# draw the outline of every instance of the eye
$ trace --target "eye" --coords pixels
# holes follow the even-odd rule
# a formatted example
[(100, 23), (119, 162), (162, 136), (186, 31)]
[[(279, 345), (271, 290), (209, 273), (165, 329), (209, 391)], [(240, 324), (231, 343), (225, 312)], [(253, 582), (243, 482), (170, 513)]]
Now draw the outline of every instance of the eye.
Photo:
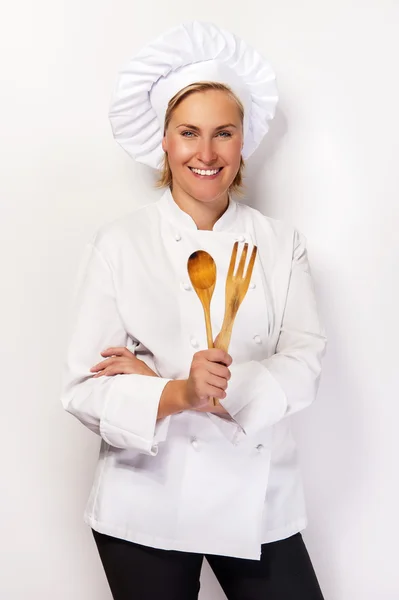
[(222, 131), (217, 134), (217, 135), (224, 138), (230, 138), (232, 136), (231, 132), (227, 131)]
[(184, 137), (190, 138), (195, 136), (194, 132), (193, 131), (189, 131), (187, 130), (182, 132), (181, 131), (181, 135)]

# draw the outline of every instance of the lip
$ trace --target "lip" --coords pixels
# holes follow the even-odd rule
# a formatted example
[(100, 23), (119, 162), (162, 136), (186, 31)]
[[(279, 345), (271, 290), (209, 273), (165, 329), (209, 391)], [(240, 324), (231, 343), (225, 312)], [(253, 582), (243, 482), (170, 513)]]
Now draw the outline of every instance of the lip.
[[(195, 167), (188, 167), (192, 175), (199, 179), (204, 180), (213, 180), (217, 178), (221, 173), (223, 169), (223, 167), (219, 167), (219, 172), (213, 175), (200, 175), (192, 171), (192, 168), (197, 168)], [(213, 169), (207, 169), (210, 170), (215, 170)]]

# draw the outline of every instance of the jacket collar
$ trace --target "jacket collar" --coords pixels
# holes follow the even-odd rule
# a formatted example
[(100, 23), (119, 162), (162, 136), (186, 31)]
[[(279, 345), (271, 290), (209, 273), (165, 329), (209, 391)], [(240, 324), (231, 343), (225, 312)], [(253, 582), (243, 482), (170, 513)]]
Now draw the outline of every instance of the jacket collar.
[[(175, 202), (169, 188), (164, 193), (159, 201), (159, 205), (164, 215), (175, 224), (176, 227), (186, 229), (197, 230), (197, 226), (191, 216), (182, 210)], [(238, 211), (237, 208), (237, 202), (230, 197), (227, 209), (218, 220), (213, 227), (213, 232), (227, 231), (232, 230), (235, 223)]]

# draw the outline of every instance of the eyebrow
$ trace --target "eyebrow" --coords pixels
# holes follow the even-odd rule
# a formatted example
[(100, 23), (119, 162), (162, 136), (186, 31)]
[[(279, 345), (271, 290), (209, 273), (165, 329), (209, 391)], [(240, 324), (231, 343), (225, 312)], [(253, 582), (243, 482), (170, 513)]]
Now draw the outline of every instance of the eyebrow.
[[(196, 126), (191, 124), (187, 124), (183, 123), (184, 124), (180, 124), (175, 128), (184, 127), (189, 128), (195, 131), (199, 132), (200, 130), (200, 128)], [(231, 123), (227, 123), (229, 124), (222, 125), (215, 128), (215, 131), (217, 131), (231, 127), (237, 129), (237, 126)]]

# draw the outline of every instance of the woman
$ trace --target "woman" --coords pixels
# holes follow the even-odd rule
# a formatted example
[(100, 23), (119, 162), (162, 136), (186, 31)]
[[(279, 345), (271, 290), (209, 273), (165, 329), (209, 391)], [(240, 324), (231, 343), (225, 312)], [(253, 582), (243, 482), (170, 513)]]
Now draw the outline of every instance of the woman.
[[(102, 438), (99, 462), (85, 517), (92, 531), (115, 600), (197, 599), (201, 566), (205, 555), (229, 600), (260, 599), (320, 600), (322, 595), (300, 532), (307, 525), (301, 482), (288, 416), (312, 403), (316, 394), (326, 339), (318, 317), (303, 235), (290, 227), (232, 199), (231, 192), (240, 189), (243, 161), (259, 144), (274, 113), (277, 97), (272, 70), (260, 56), (236, 37), (209, 24), (190, 23), (167, 33), (137, 55), (121, 73), (110, 113), (114, 136), (129, 153), (143, 163), (162, 169), (160, 183), (167, 188), (161, 199), (101, 228), (88, 247), (87, 265), (77, 305), (78, 311), (67, 358), (63, 402), (66, 409)], [(187, 258), (198, 249), (207, 250), (217, 264), (217, 281), (211, 305), (212, 330), (219, 333), (224, 316), (225, 282), (234, 242), (259, 248), (251, 283), (234, 325), (228, 354), (219, 348), (207, 349), (203, 311), (187, 274)]]

